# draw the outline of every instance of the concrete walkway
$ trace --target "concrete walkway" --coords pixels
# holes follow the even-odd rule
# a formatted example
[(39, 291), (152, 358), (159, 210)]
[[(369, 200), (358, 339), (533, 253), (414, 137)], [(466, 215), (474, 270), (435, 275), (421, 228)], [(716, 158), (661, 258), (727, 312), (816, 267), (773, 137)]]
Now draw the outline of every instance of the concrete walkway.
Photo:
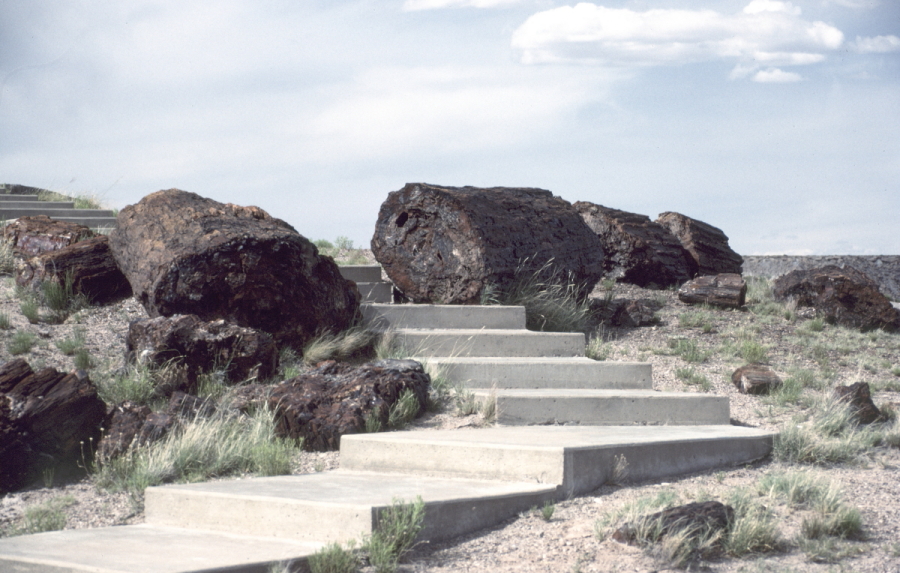
[[(426, 504), (423, 540), (445, 540), (486, 527), (537, 505), (589, 492), (621, 476), (626, 466), (629, 479), (642, 480), (745, 463), (765, 456), (771, 451), (772, 433), (729, 425), (728, 398), (690, 393), (653, 392), (650, 364), (598, 362), (585, 358), (583, 334), (526, 332), (522, 307), (498, 307), (368, 304), (362, 310), (372, 327), (391, 331), (397, 341), (453, 382), (470, 388), (482, 401), (494, 400), (500, 425), (480, 429), (407, 431), (343, 436), (341, 443), (341, 470), (314, 474), (170, 485), (146, 489), (144, 525), (55, 532), (0, 540), (0, 571), (39, 573), (134, 573), (265, 572), (271, 564), (290, 562), (302, 566), (309, 555), (329, 541), (344, 542), (371, 533), (380, 512), (397, 499), (412, 501), (420, 495)], [(375, 270), (362, 270), (359, 282), (376, 284)]]

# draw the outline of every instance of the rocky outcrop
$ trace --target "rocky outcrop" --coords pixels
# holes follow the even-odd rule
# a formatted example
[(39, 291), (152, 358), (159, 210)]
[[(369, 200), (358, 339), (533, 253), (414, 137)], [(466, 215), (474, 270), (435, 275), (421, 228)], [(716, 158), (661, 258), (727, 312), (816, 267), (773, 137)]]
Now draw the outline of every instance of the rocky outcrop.
[(821, 268), (806, 270), (797, 270), (780, 277), (773, 282), (773, 294), (777, 300), (795, 300), (798, 307), (814, 307), (817, 315), (830, 323), (865, 330), (880, 328), (891, 331), (900, 330), (900, 313), (878, 289), (878, 285), (863, 273), (851, 267), (826, 266)]
[(781, 255), (767, 255), (765, 256), (744, 256), (743, 271), (744, 276), (757, 276), (773, 279), (795, 270), (806, 270), (833, 265), (844, 268), (849, 266), (865, 274), (878, 284), (879, 290), (894, 301), (900, 301), (900, 255), (855, 256), (843, 255), (805, 256)]
[(678, 298), (683, 302), (691, 304), (706, 304), (729, 308), (741, 308), (745, 303), (747, 288), (746, 283), (739, 274), (722, 274), (711, 276), (702, 276), (687, 282), (678, 291)]
[(667, 229), (646, 216), (610, 208), (587, 202), (576, 202), (573, 206), (602, 243), (605, 255), (604, 268), (606, 275), (620, 281), (648, 288), (661, 288), (680, 285), (697, 274), (698, 266), (693, 258)]
[(782, 386), (783, 382), (777, 374), (772, 369), (767, 366), (759, 364), (749, 364), (740, 367), (732, 373), (731, 380), (740, 393), (756, 395), (768, 394), (774, 390)]
[(313, 337), (323, 333), (335, 333), (348, 327), (357, 318), (360, 296), (354, 282), (343, 279), (333, 259), (319, 255), (316, 247), (285, 222), (270, 216), (259, 208), (224, 204), (176, 189), (151, 194), (119, 212), (116, 229), (110, 234), (110, 247), (119, 267), (128, 279), (136, 296), (151, 317), (194, 314), (207, 321), (223, 319), (235, 324), (267, 331), (280, 343), (301, 347)]
[(586, 297), (603, 274), (603, 247), (597, 236), (586, 225), (570, 203), (545, 190), (518, 188), (445, 187), (411, 182), (401, 190), (390, 193), (380, 209), (372, 242), (372, 251), (395, 286), (412, 302), (476, 304), (487, 286), (506, 291), (519, 277), (529, 277), (541, 272), (549, 279), (555, 277), (576, 284), (581, 296)]
[(14, 251), (23, 256), (28, 257), (65, 248), (76, 243), (97, 236), (94, 232), (86, 226), (52, 219), (45, 215), (38, 215), (17, 218), (3, 228), (3, 238), (13, 247)]
[(738, 274), (742, 272), (742, 257), (732, 250), (728, 243), (728, 238), (720, 229), (708, 224), (674, 212), (664, 212), (658, 217), (656, 222), (666, 228), (676, 237), (697, 263), (699, 275)]

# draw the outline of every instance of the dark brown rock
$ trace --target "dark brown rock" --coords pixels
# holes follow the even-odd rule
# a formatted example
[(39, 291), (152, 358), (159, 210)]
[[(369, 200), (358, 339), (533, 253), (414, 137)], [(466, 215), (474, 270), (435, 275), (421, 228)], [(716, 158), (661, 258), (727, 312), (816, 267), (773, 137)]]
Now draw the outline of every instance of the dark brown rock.
[(127, 359), (131, 362), (139, 362), (157, 367), (170, 366), (180, 367), (171, 372), (173, 381), (160, 390), (167, 395), (175, 390), (192, 391), (199, 374), (219, 369), (223, 370), (227, 383), (238, 383), (252, 378), (263, 380), (273, 376), (277, 369), (278, 351), (271, 336), (267, 333), (251, 328), (240, 327), (221, 320), (205, 322), (195, 315), (177, 315), (169, 317), (158, 317), (130, 322), (126, 345)]
[(192, 193), (174, 189), (151, 194), (119, 212), (116, 229), (110, 234), (110, 246), (117, 263), (131, 284), (134, 293), (151, 317), (194, 314), (205, 320), (224, 319), (237, 325), (259, 329), (271, 334), (277, 342), (301, 347), (314, 336), (345, 330), (357, 318), (360, 296), (354, 282), (344, 280), (332, 258), (319, 255), (315, 246), (286, 223), (258, 208), (219, 203)]
[(611, 321), (614, 326), (632, 328), (657, 324), (658, 320), (655, 314), (657, 307), (649, 301), (643, 300), (626, 300), (619, 304), (612, 315)]
[(52, 250), (26, 260), (17, 265), (16, 283), (20, 286), (39, 289), (42, 282), (53, 281), (62, 284), (71, 279), (73, 294), (84, 294), (93, 304), (105, 304), (114, 302), (130, 297), (132, 293), (130, 285), (118, 267), (109, 249), (108, 236), (99, 236), (78, 242), (57, 250)]
[[(653, 542), (669, 534), (687, 529), (699, 532), (704, 530), (719, 531), (726, 531), (734, 519), (734, 508), (717, 501), (708, 501), (704, 502), (695, 502), (661, 511), (641, 518), (639, 524), (627, 524), (614, 532), (612, 538), (620, 543), (629, 544), (642, 544), (648, 542)], [(657, 539), (639, 539), (638, 534), (643, 529), (650, 529), (657, 535)]]
[(145, 420), (138, 433), (135, 438), (135, 443), (139, 445), (146, 445), (161, 439), (180, 425), (178, 417), (168, 412), (152, 412)]
[(817, 315), (830, 323), (865, 330), (880, 328), (891, 331), (900, 330), (900, 313), (878, 289), (878, 285), (863, 273), (849, 266), (843, 268), (833, 265), (813, 269), (792, 271), (776, 279), (773, 283), (773, 293), (776, 299), (783, 300), (794, 299), (799, 307), (814, 307)]
[(86, 226), (52, 219), (45, 215), (21, 217), (11, 222), (3, 228), (3, 237), (13, 247), (14, 251), (23, 256), (34, 256), (44, 253), (62, 249), (76, 243), (97, 236), (94, 232)]
[(170, 398), (166, 412), (181, 419), (188, 420), (193, 420), (198, 417), (208, 417), (212, 415), (216, 412), (216, 408), (215, 404), (212, 400), (203, 398), (182, 392), (174, 392)]
[(674, 285), (680, 285), (697, 274), (698, 266), (694, 259), (682, 246), (678, 239), (661, 225), (652, 221), (647, 216), (614, 209), (587, 202), (576, 202), (573, 206), (591, 229), (601, 240), (605, 254), (604, 269), (606, 275), (620, 281), (648, 288), (663, 288)]
[(413, 390), (421, 410), (425, 407), (430, 379), (419, 363), (411, 360), (380, 360), (356, 367), (331, 361), (322, 364), (312, 373), (304, 374), (276, 385), (268, 396), (268, 403), (276, 415), (276, 433), (281, 437), (303, 440), (303, 448), (312, 451), (335, 450), (339, 448), (341, 435), (357, 433), (364, 431), (367, 417), (375, 417), (387, 429), (389, 410), (405, 390)]
[(487, 285), (506, 291), (518, 277), (532, 276), (543, 269), (543, 275), (550, 281), (555, 277), (578, 285), (580, 295), (586, 297), (603, 274), (603, 247), (598, 237), (588, 227), (569, 203), (546, 190), (519, 188), (444, 187), (412, 182), (400, 190), (390, 193), (380, 210), (372, 243), (373, 254), (397, 288), (412, 302), (476, 304)]
[(687, 282), (681, 286), (678, 292), (679, 300), (689, 304), (703, 304), (731, 308), (740, 308), (745, 304), (747, 285), (739, 274), (720, 274), (712, 276), (702, 276)]
[(741, 367), (734, 371), (731, 378), (733, 383), (741, 393), (754, 395), (767, 394), (781, 386), (783, 382), (771, 368), (760, 364), (749, 364)]
[(698, 267), (697, 274), (702, 275), (729, 274), (741, 274), (743, 258), (729, 247), (727, 236), (719, 229), (708, 224), (674, 212), (664, 212), (655, 221), (670, 231), (695, 260)]
[(858, 422), (862, 424), (869, 424), (878, 421), (882, 419), (882, 414), (872, 400), (868, 383), (863, 382), (859, 382), (846, 386), (839, 386), (834, 389), (834, 395), (837, 399), (847, 402), (853, 411)]
[(150, 408), (144, 405), (139, 405), (126, 401), (114, 407), (107, 417), (104, 423), (104, 431), (97, 452), (97, 457), (103, 462), (123, 454), (129, 448), (151, 413)]

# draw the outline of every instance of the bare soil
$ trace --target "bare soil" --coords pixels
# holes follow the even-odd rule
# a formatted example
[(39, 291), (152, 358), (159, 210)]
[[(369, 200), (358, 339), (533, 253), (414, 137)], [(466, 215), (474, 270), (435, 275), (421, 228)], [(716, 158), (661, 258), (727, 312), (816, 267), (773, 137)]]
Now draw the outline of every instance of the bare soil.
[[(399, 570), (462, 572), (564, 572), (667, 571), (671, 567), (648, 551), (612, 541), (597, 520), (638, 499), (671, 490), (685, 503), (697, 499), (726, 499), (736, 488), (753, 486), (767, 471), (809, 471), (839, 483), (846, 501), (861, 510), (866, 538), (860, 541), (840, 541), (817, 562), (798, 547), (795, 539), (805, 512), (774, 506), (784, 544), (780, 552), (737, 558), (715, 556), (693, 564), (691, 569), (718, 572), (900, 572), (900, 449), (876, 448), (857, 463), (826, 467), (800, 466), (785, 467), (771, 460), (659, 481), (602, 487), (591, 494), (557, 503), (551, 521), (545, 521), (538, 512), (527, 512), (496, 526), (449, 542), (419, 545)], [(690, 392), (706, 391), (730, 397), (733, 423), (776, 430), (789, 423), (801, 423), (811, 403), (807, 398), (782, 405), (770, 397), (740, 395), (730, 381), (730, 374), (745, 361), (736, 353), (743, 342), (752, 341), (765, 346), (767, 363), (785, 379), (801, 370), (811, 372), (820, 385), (805, 390), (805, 397), (828, 392), (835, 385), (864, 381), (871, 385), (875, 404), (900, 406), (900, 335), (879, 333), (862, 334), (827, 326), (819, 332), (809, 331), (810, 317), (755, 314), (751, 312), (690, 307), (678, 301), (674, 291), (650, 291), (627, 285), (616, 285), (612, 299), (645, 298), (660, 307), (657, 325), (631, 329), (598, 326), (594, 334), (605, 338), (609, 360), (652, 362), (655, 389)], [(111, 306), (80, 311), (59, 325), (31, 324), (22, 316), (10, 277), (0, 283), (0, 311), (9, 317), (12, 329), (0, 331), (0, 362), (11, 359), (7, 344), (17, 330), (34, 334), (36, 343), (24, 356), (33, 367), (52, 366), (65, 371), (73, 368), (72, 358), (61, 353), (55, 343), (81, 332), (98, 371), (121, 368), (128, 322), (147, 315), (134, 298)], [(124, 494), (112, 494), (95, 488), (89, 476), (66, 483), (54, 476), (45, 476), (45, 482), (0, 498), (0, 533), (20, 523), (26, 508), (62, 496), (72, 496), (73, 502), (66, 511), (68, 529), (143, 522), (141, 510)], [(478, 416), (460, 417), (447, 413), (425, 415), (409, 428), (415, 431), (485, 425)], [(294, 462), (294, 475), (338, 468), (339, 452), (298, 454)], [(704, 360), (691, 363), (674, 353), (670, 341), (677, 338), (693, 341)], [(707, 381), (685, 383), (685, 368)], [(599, 289), (592, 295), (603, 301), (608, 293)]]

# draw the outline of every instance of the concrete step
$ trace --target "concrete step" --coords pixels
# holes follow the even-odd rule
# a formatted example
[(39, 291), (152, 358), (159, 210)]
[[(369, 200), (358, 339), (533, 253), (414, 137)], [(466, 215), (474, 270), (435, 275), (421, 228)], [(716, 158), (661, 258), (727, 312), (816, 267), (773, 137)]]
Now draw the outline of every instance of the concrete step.
[(397, 499), (410, 502), (421, 496), (426, 505), (424, 526), (421, 536), (423, 540), (444, 540), (492, 525), (513, 514), (555, 498), (557, 484), (522, 483), (472, 479), (457, 479), (411, 475), (348, 471), (342, 470), (297, 476), (284, 476), (153, 487), (146, 490), (145, 513), (147, 524), (306, 541), (341, 542), (371, 534), (381, 511)]
[(425, 304), (370, 304), (360, 307), (364, 320), (374, 328), (383, 330), (392, 329), (430, 329), (434, 328), (447, 329), (525, 329), (525, 308), (520, 306), (435, 305)]
[(422, 358), (471, 356), (476, 357), (525, 357), (584, 356), (585, 340), (583, 333), (557, 333), (502, 329), (460, 329), (396, 329), (392, 331), (393, 343), (406, 350), (409, 355)]
[(774, 434), (763, 430), (727, 425), (700, 425), (696, 426), (499, 426), (483, 429), (445, 430), (346, 435), (341, 440), (341, 467), (346, 470), (390, 472), (473, 479), (502, 480), (515, 482), (557, 484), (562, 497), (590, 492), (614, 478), (619, 456), (627, 462), (628, 479), (645, 480), (746, 463), (762, 458), (770, 453)]
[(496, 422), (507, 425), (562, 424), (597, 425), (695, 425), (730, 424), (730, 407), (728, 397), (678, 392), (661, 392), (650, 390), (553, 389), (476, 389), (472, 391), (480, 401), (496, 401)]
[(9, 194), (0, 194), (0, 203), (3, 203), (9, 201), (15, 202), (20, 201), (38, 201), (38, 195), (31, 195)]
[(346, 279), (359, 283), (375, 283), (382, 282), (381, 265), (339, 265), (339, 269), (342, 276)]
[(17, 201), (7, 200), (0, 203), (0, 214), (9, 210), (15, 210), (22, 209), (26, 210), (61, 209), (74, 209), (75, 202), (55, 202), (44, 201), (37, 203), (34, 201)]
[[(10, 219), (26, 216), (41, 215), (46, 215), (54, 219), (60, 219), (70, 217), (84, 217), (88, 218), (105, 217), (114, 217), (113, 211), (104, 209), (82, 209), (45, 207), (39, 203), (40, 206), (21, 208), (8, 208), (4, 205), (0, 205), (0, 216)], [(48, 206), (53, 204), (48, 202)]]
[(435, 368), (440, 375), (452, 383), (468, 387), (494, 388), (561, 388), (626, 389), (652, 389), (652, 367), (650, 363), (598, 361), (583, 357), (432, 357), (421, 359)]
[(356, 282), (357, 286), (359, 290), (364, 303), (391, 303), (393, 295), (391, 284), (386, 282)]

